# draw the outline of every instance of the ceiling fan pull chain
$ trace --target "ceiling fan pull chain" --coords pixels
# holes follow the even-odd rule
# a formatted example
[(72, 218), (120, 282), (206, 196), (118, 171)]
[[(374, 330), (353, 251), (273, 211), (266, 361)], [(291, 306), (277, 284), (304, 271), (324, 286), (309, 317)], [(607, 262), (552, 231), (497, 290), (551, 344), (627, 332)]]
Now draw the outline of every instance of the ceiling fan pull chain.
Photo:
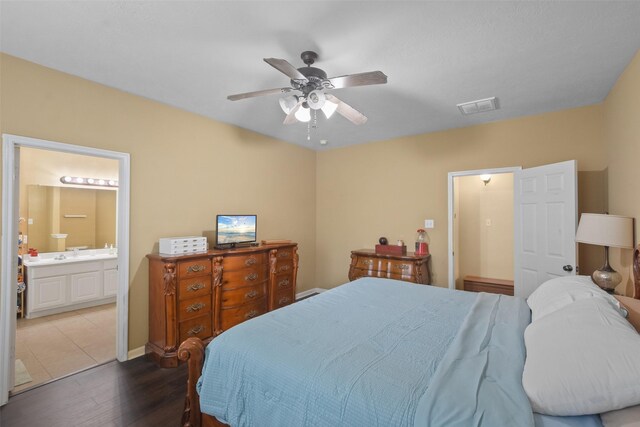
[(307, 122), (307, 141), (310, 141), (310, 134), (311, 122), (309, 122), (311, 121)]

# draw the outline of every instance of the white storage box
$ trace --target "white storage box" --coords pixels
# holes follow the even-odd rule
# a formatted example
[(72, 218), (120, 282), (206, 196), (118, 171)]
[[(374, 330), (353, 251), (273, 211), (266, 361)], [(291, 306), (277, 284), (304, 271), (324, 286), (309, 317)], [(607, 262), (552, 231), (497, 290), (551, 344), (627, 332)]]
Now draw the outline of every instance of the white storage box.
[(202, 252), (207, 252), (207, 242), (206, 237), (190, 236), (182, 237), (161, 238), (159, 241), (159, 251), (161, 254), (170, 255), (186, 254)]

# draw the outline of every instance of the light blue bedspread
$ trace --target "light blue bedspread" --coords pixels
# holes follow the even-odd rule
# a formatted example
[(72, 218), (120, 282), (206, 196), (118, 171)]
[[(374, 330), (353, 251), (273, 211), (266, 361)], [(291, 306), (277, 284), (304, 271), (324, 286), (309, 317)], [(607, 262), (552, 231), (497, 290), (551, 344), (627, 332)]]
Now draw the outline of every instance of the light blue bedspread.
[(232, 426), (466, 426), (534, 426), (531, 408), (521, 385), (524, 356), (523, 330), (529, 322), (529, 310), (524, 300), (518, 298), (456, 291), (383, 279), (363, 278), (241, 324), (217, 337), (207, 348), (203, 375), (198, 384), (202, 411)]

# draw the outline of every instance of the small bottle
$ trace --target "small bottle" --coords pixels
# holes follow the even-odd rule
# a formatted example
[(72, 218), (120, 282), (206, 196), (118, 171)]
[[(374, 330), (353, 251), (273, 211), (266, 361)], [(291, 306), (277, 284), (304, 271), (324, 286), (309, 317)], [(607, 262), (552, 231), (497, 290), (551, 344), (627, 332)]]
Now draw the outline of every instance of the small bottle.
[(427, 240), (427, 234), (425, 229), (420, 228), (417, 231), (415, 246), (415, 255), (427, 255), (429, 252)]

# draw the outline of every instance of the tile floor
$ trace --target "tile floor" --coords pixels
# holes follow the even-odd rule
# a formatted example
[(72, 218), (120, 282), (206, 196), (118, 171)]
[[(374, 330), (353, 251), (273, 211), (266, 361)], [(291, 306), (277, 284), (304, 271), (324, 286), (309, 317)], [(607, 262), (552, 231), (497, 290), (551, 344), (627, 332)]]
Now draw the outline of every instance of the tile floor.
[(18, 319), (16, 334), (16, 359), (21, 359), (33, 380), (13, 389), (13, 394), (57, 378), (115, 359), (116, 351), (116, 307), (115, 303), (72, 311), (34, 319)]

